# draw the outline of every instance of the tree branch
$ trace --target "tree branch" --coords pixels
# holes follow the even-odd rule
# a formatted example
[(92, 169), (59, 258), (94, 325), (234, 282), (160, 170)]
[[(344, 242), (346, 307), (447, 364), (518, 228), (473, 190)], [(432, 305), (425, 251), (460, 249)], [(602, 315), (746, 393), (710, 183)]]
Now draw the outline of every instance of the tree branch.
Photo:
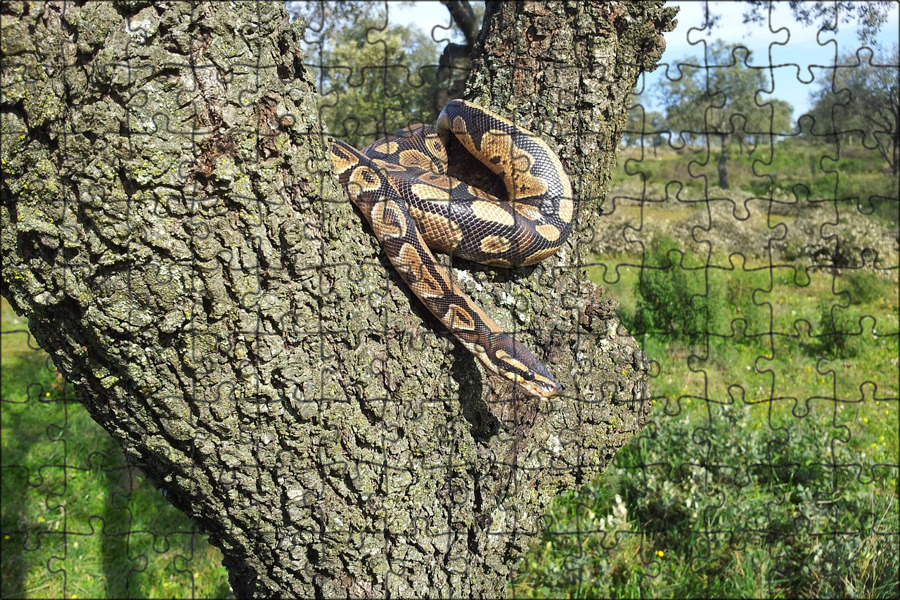
[(476, 19), (475, 13), (468, 0), (440, 0), (448, 9), (452, 19), (463, 34), (466, 40), (466, 44), (470, 49), (474, 44), (480, 29), (479, 24)]

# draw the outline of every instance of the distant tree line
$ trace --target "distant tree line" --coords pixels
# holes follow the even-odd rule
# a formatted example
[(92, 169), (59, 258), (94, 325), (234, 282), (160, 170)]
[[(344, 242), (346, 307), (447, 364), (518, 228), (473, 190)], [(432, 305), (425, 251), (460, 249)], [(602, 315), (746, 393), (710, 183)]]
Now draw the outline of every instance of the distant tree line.
[(631, 113), (625, 140), (627, 144), (649, 146), (655, 150), (664, 143), (675, 147), (702, 144), (718, 149), (719, 186), (728, 188), (727, 165), (731, 146), (736, 144), (741, 152), (751, 154), (762, 140), (769, 139), (774, 142), (785, 136), (799, 136), (803, 139), (850, 145), (860, 144), (877, 151), (895, 175), (898, 169), (898, 115), (900, 111), (900, 97), (898, 93), (898, 51), (896, 45), (891, 52), (876, 51), (866, 48), (839, 56), (835, 66), (822, 69), (827, 74), (817, 80), (811, 93), (814, 106), (793, 125), (791, 121), (793, 109), (785, 100), (761, 97), (765, 90), (773, 88), (768, 79), (769, 66), (752, 66), (752, 53), (743, 47), (718, 41), (709, 44), (705, 63), (686, 57), (676, 63), (681, 78), (664, 80), (654, 92), (664, 111), (646, 111), (638, 99)]

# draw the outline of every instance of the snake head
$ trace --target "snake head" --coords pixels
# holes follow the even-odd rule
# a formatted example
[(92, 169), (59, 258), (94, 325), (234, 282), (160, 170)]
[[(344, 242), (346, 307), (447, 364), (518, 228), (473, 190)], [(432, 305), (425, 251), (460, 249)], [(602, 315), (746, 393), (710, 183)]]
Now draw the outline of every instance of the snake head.
[(559, 396), (562, 391), (562, 387), (545, 369), (543, 374), (532, 371), (526, 371), (521, 376), (517, 374), (512, 376), (504, 374), (506, 378), (511, 380), (529, 395), (545, 398), (553, 398)]
[(562, 385), (550, 374), (546, 368), (524, 345), (505, 333), (495, 334), (493, 336), (492, 352), (487, 366), (496, 373), (511, 381), (523, 391), (529, 395), (545, 398), (551, 398), (561, 395)]

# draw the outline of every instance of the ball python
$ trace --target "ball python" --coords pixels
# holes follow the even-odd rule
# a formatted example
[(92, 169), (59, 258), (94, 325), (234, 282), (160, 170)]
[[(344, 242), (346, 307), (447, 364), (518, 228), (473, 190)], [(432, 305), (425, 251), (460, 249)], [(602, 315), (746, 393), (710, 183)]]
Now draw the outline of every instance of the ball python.
[[(444, 107), (434, 127), (414, 124), (359, 150), (339, 140), (332, 140), (330, 156), (334, 172), (353, 203), (360, 209), (401, 278), (427, 307), (488, 370), (509, 380), (529, 395), (548, 398), (561, 394), (561, 385), (522, 343), (509, 334), (455, 285), (447, 270), (435, 260), (432, 250), (499, 268), (532, 265), (556, 252), (571, 231), (574, 210), (570, 182), (556, 154), (538, 136), (472, 101), (453, 100)], [(448, 176), (448, 149), (452, 135), (469, 153), (502, 180), (509, 200), (500, 198)]]

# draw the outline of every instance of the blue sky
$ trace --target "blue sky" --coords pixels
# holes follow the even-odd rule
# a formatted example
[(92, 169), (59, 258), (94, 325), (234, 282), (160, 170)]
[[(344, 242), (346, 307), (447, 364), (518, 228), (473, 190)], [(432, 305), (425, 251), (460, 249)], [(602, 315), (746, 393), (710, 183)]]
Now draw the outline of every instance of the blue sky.
[[(787, 6), (776, 2), (769, 23), (758, 25), (746, 25), (742, 23), (743, 2), (709, 2), (711, 12), (723, 16), (718, 25), (708, 33), (704, 27), (703, 2), (669, 2), (680, 7), (677, 29), (666, 35), (667, 48), (658, 70), (645, 76), (645, 89), (649, 92), (658, 81), (667, 76), (678, 78), (677, 68), (666, 69), (687, 57), (700, 57), (693, 59), (702, 64), (706, 43), (719, 39), (745, 46), (752, 51), (751, 66), (772, 66), (772, 97), (788, 101), (794, 108), (793, 117), (794, 121), (810, 108), (809, 93), (818, 87), (815, 83), (828, 73), (815, 65), (833, 65), (836, 55), (857, 51), (861, 46), (853, 23), (840, 26), (837, 32), (819, 31), (819, 26), (803, 26), (795, 22)], [(411, 6), (389, 3), (389, 18), (391, 22), (415, 25), (430, 33), (442, 46), (449, 37), (449, 16), (446, 8), (438, 2), (416, 2)], [(887, 51), (900, 39), (900, 17), (897, 4), (893, 3), (888, 21), (877, 37), (878, 48)], [(640, 101), (649, 110), (656, 108), (652, 94), (644, 94)]]
[[(680, 10), (677, 29), (666, 35), (667, 48), (662, 63), (675, 63), (687, 56), (704, 57), (704, 43), (718, 39), (745, 46), (752, 51), (750, 66), (775, 66), (772, 71), (773, 87), (771, 96), (788, 101), (794, 108), (794, 120), (810, 108), (809, 95), (829, 72), (814, 65), (834, 65), (835, 56), (859, 50), (862, 46), (858, 39), (855, 24), (842, 25), (837, 32), (820, 30), (819, 26), (804, 26), (795, 22), (788, 7), (776, 2), (768, 22), (761, 25), (742, 24), (743, 3), (726, 2), (708, 3), (712, 12), (722, 15), (722, 21), (707, 34), (708, 30), (704, 28), (703, 2), (679, 2)], [(895, 2), (888, 20), (877, 37), (878, 49), (888, 51), (900, 36), (898, 6)], [(657, 71), (647, 76), (646, 84), (649, 89), (657, 78), (666, 77), (667, 69), (663, 64)], [(670, 77), (678, 77), (677, 69), (672, 69)]]

